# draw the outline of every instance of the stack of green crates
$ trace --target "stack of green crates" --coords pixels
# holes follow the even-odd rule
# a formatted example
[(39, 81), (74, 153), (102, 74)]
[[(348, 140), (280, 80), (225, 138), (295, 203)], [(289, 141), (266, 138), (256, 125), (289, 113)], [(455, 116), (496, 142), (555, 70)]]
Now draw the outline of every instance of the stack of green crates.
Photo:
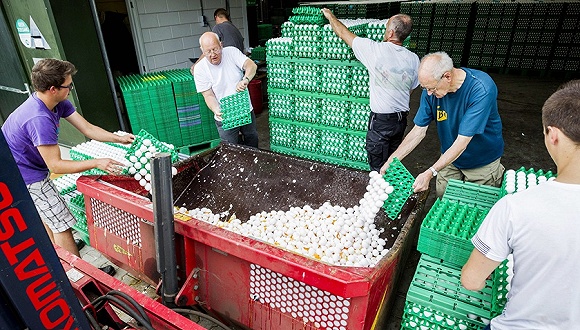
[(189, 70), (173, 70), (162, 72), (172, 82), (178, 120), (182, 138), (182, 145), (192, 145), (201, 143), (205, 141), (203, 131), (203, 125), (201, 117), (201, 110), (197, 92), (193, 78)]
[(487, 280), (484, 288), (479, 291), (470, 291), (463, 288), (460, 282), (461, 267), (447, 265), (440, 260), (426, 255), (422, 255), (409, 289), (407, 296), (401, 325), (401, 329), (415, 330), (420, 329), (447, 329), (478, 330), (483, 329), (490, 320), (501, 312), (506, 302), (504, 284), (507, 278), (505, 262), (495, 270), (491, 280)]
[(415, 180), (415, 179), (398, 159), (394, 158), (384, 176), (385, 180), (394, 188), (393, 193), (389, 194), (389, 195), (383, 206), (383, 208), (387, 215), (392, 219), (396, 219), (400, 213), (404, 205), (410, 196), (413, 194), (414, 190), (412, 186)]
[(460, 283), (461, 269), (468, 259), (473, 249), (471, 239), (492, 207), (500, 197), (500, 189), (494, 187), (462, 182), (457, 180), (450, 180), (443, 197), (435, 202), (422, 223), (417, 248), (422, 254), (407, 295), (401, 329), (447, 329), (476, 330), (482, 329), (494, 317), (501, 313), (507, 301), (508, 285), (508, 264), (506, 260), (492, 273), (492, 277), (481, 291), (468, 291)]
[(471, 239), (490, 209), (500, 197), (500, 188), (469, 183), (451, 179), (449, 182), (443, 197), (435, 202), (426, 216), (421, 226), (417, 250), (425, 254), (444, 260), (449, 263), (461, 266), (466, 262), (473, 248)]
[(265, 61), (266, 59), (266, 48), (262, 46), (258, 46), (253, 48), (250, 56), (252, 60), (259, 61)]

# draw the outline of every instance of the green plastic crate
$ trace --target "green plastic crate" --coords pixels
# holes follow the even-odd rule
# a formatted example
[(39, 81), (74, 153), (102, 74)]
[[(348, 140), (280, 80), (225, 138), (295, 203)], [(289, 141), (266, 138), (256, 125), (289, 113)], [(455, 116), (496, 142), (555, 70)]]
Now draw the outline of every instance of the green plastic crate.
[(391, 219), (396, 219), (399, 215), (404, 205), (408, 199), (413, 193), (413, 189), (412, 185), (415, 179), (400, 161), (395, 157), (391, 163), (384, 176), (385, 180), (394, 188), (394, 192), (389, 195), (383, 206), (384, 210)]
[(222, 129), (227, 130), (249, 124), (252, 122), (249, 93), (248, 89), (222, 98), (220, 102), (222, 117)]

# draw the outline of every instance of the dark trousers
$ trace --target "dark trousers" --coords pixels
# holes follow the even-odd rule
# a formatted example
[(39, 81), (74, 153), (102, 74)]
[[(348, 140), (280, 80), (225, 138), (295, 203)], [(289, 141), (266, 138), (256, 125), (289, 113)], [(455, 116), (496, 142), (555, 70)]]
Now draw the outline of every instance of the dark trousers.
[(402, 142), (407, 124), (407, 118), (408, 112), (400, 112), (389, 114), (380, 114), (371, 112), (368, 127), (368, 131), (366, 137), (366, 150), (371, 171), (379, 171), (382, 166), (393, 152), (397, 149)]

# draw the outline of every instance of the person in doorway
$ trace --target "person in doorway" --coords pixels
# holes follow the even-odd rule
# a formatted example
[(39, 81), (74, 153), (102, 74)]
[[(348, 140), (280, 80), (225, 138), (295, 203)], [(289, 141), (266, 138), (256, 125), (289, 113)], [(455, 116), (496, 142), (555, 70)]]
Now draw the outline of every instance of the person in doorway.
[[(215, 121), (221, 140), (235, 144), (239, 142), (239, 132), (245, 145), (258, 148), (258, 141), (255, 114), (251, 111), (252, 120), (250, 124), (226, 130), (222, 129), (222, 122), (220, 101), (222, 98), (247, 89), (249, 83), (255, 75), (257, 67), (254, 62), (234, 47), (223, 47), (217, 34), (213, 32), (205, 32), (199, 39), (201, 50), (205, 56), (194, 68), (194, 78), (197, 91), (202, 94), (207, 105), (214, 114)], [(250, 101), (249, 108), (253, 109)]]
[[(7, 118), (1, 129), (48, 234), (52, 242), (60, 246), (76, 256), (80, 255), (71, 230), (76, 221), (48, 175), (52, 173), (64, 174), (77, 173), (96, 168), (112, 173), (119, 173), (123, 164), (108, 158), (94, 159), (83, 161), (66, 160), (62, 159), (58, 141), (61, 117), (65, 119), (88, 138), (96, 140), (123, 143), (130, 143), (135, 139), (132, 134), (121, 136), (109, 132), (90, 123), (82, 117), (68, 99), (70, 92), (74, 87), (72, 78), (77, 70), (71, 62), (55, 59), (42, 59), (32, 67), (31, 80), (35, 92)], [(114, 267), (108, 266), (103, 271), (114, 274)]]
[(431, 179), (437, 176), (436, 191), (438, 198), (443, 195), (449, 179), (454, 179), (492, 186), (500, 186), (503, 175), (504, 168), (500, 162), (504, 147), (502, 132), (502, 123), (498, 112), (497, 99), (498, 92), (495, 83), (488, 74), (477, 70), (465, 68), (454, 68), (452, 59), (444, 52), (436, 52), (423, 57), (419, 69), (419, 81), (423, 88), (419, 108), (414, 120), (415, 125), (398, 148), (381, 168), (379, 172), (384, 173), (395, 156), (401, 160), (411, 152), (424, 138), (429, 124), (435, 119), (441, 147), (441, 157), (428, 169), (418, 175), (413, 185), (415, 192), (427, 190)]
[(241, 33), (235, 25), (231, 22), (229, 13), (226, 9), (222, 8), (217, 8), (214, 13), (214, 17), (216, 24), (211, 30), (219, 36), (221, 42), (223, 47), (228, 47), (232, 46), (237, 48), (244, 54), (244, 39)]
[(563, 86), (549, 97), (542, 107), (542, 121), (545, 146), (557, 167), (557, 179), (502, 198), (491, 209), (472, 240), (475, 248), (461, 272), (461, 283), (467, 290), (481, 290), (492, 271), (512, 253), (513, 259), (513, 271), (506, 306), (502, 314), (494, 318), (486, 328), (495, 330), (510, 329), (575, 329), (580, 323), (580, 282), (572, 275), (580, 273), (580, 265), (577, 261), (580, 257), (580, 225), (580, 204), (576, 203), (580, 198), (580, 79)]
[[(231, 22), (229, 12), (223, 8), (219, 8), (214, 11), (214, 18), (216, 23), (212, 29), (212, 31), (218, 35), (223, 47), (233, 47), (237, 48), (241, 52), (245, 54), (244, 49), (244, 39), (241, 33), (235, 25)], [(190, 71), (193, 76), (194, 73), (194, 68), (206, 55), (202, 52), (201, 56), (195, 62), (191, 67)]]
[(357, 59), (368, 69), (370, 80), (370, 105), (371, 111), (366, 139), (366, 149), (371, 170), (378, 171), (388, 158), (397, 148), (403, 139), (407, 123), (407, 115), (410, 109), (409, 104), (411, 92), (418, 86), (418, 73), (419, 59), (417, 55), (402, 46), (402, 42), (408, 37), (412, 29), (412, 21), (410, 16), (403, 14), (394, 15), (388, 21), (383, 42), (377, 42), (367, 38), (358, 37), (339, 21), (329, 9), (323, 7), (322, 12), (329, 22), (336, 35), (352, 48)]

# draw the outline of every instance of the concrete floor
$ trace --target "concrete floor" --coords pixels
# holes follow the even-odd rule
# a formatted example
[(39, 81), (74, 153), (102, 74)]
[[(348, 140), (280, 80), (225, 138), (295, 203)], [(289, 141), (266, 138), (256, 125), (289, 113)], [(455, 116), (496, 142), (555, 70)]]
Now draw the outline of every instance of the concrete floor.
[[(541, 108), (543, 103), (547, 98), (565, 79), (561, 77), (536, 77), (501, 74), (491, 74), (499, 89), (498, 103), (503, 124), (503, 131), (505, 143), (505, 151), (502, 162), (507, 169), (517, 169), (522, 167), (555, 171), (555, 166), (544, 147), (541, 123)], [(417, 149), (404, 159), (403, 163), (415, 177), (434, 163), (439, 155), (439, 145), (436, 129), (433, 124), (428, 131), (427, 136)], [(394, 330), (399, 329), (407, 290), (414, 273), (420, 254), (413, 249), (404, 267), (404, 271), (398, 286), (391, 314), (386, 323), (386, 330)], [(269, 138), (268, 113), (265, 106), (265, 111), (257, 115), (257, 121), (260, 138), (259, 148), (269, 150)], [(154, 297), (154, 289), (133, 277), (122, 269), (118, 269), (115, 277), (137, 288), (142, 292)], [(86, 247), (81, 250), (81, 257), (96, 266), (100, 267), (111, 263), (99, 253), (90, 247)], [(411, 96), (411, 112), (408, 130), (412, 127), (412, 120), (419, 103), (420, 89)], [(430, 196), (425, 207), (426, 212), (434, 202), (434, 182), (433, 180)]]

